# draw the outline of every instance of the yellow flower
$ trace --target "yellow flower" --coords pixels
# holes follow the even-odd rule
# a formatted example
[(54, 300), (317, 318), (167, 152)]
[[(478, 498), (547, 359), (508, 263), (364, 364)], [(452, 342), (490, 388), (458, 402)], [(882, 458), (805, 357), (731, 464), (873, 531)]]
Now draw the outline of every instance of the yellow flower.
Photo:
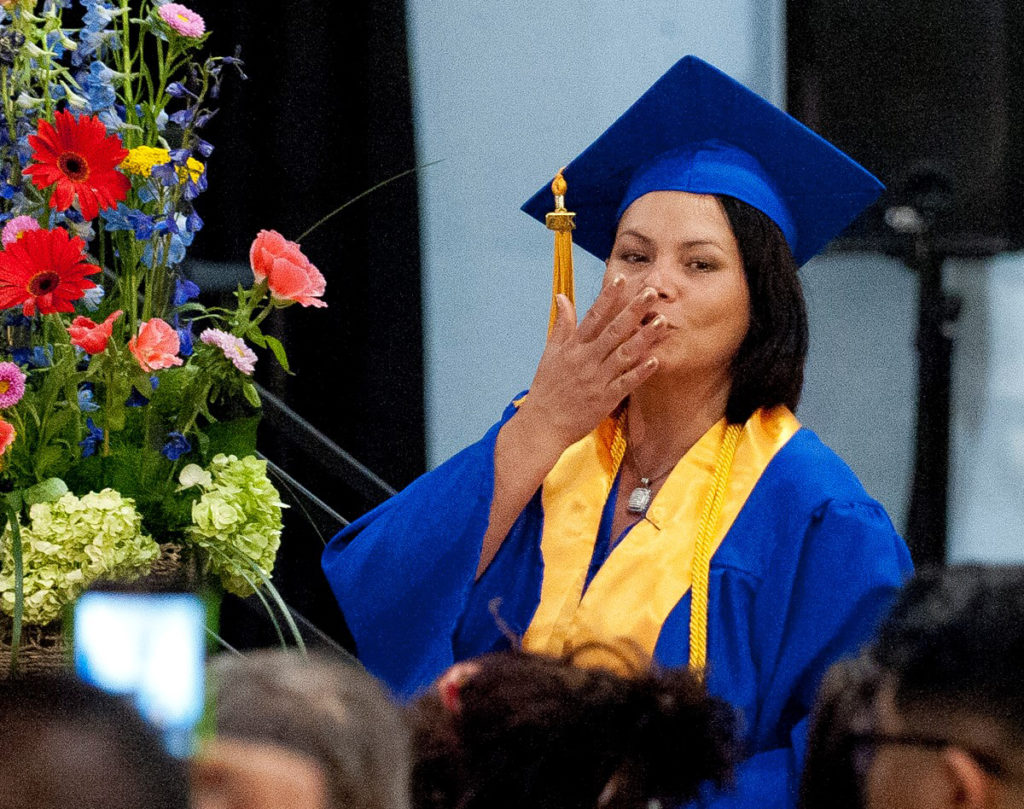
[[(126, 173), (147, 178), (151, 177), (152, 167), (170, 162), (170, 154), (168, 150), (163, 148), (147, 146), (140, 146), (130, 150), (128, 155), (119, 167)], [(189, 157), (187, 161), (188, 171), (193, 182), (197, 182), (204, 172), (204, 165), (196, 159)], [(186, 181), (185, 167), (178, 167), (178, 174), (182, 182)]]

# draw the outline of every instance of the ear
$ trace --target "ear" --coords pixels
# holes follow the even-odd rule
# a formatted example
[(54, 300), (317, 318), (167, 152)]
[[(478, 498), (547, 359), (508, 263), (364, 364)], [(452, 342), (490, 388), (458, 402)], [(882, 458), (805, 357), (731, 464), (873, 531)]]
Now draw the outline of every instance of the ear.
[(994, 794), (994, 785), (992, 777), (983, 769), (973, 757), (958, 747), (952, 746), (945, 749), (941, 755), (942, 765), (950, 781), (952, 804), (960, 809), (981, 809), (992, 805)]

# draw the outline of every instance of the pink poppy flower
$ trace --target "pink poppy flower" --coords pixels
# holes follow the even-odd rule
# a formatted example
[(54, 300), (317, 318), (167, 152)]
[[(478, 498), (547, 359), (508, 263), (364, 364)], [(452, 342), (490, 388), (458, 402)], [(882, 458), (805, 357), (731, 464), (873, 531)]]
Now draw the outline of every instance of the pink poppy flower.
[(89, 318), (84, 316), (77, 316), (67, 328), (72, 344), (81, 348), (91, 355), (103, 352), (106, 348), (112, 333), (113, 323), (123, 314), (122, 310), (117, 310), (109, 315), (102, 324), (97, 324)]
[(324, 294), (326, 282), (323, 275), (305, 256), (297, 243), (287, 240), (277, 231), (260, 230), (250, 249), (250, 260), (255, 279), (258, 283), (266, 279), (273, 299), (277, 301), (298, 302), (303, 306), (326, 307), (327, 303), (319, 299)]
[(180, 348), (179, 334), (168, 324), (158, 317), (141, 323), (138, 336), (129, 339), (129, 349), (144, 370), (148, 371), (183, 365), (183, 360), (176, 356)]

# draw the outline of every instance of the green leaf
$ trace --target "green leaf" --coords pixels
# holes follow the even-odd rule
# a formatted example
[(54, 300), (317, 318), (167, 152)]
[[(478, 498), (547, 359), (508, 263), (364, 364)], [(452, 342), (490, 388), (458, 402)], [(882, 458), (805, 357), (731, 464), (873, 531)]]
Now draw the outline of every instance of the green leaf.
[(79, 415), (78, 408), (64, 407), (55, 412), (51, 411), (50, 415), (46, 422), (46, 428), (44, 432), (40, 437), (42, 441), (47, 442), (51, 441), (53, 437), (60, 435), (70, 424), (73, 421), (77, 422)]
[(250, 382), (246, 382), (243, 386), (243, 393), (247, 401), (255, 408), (261, 408), (261, 401), (257, 390), (254, 384)]
[(210, 438), (205, 432), (196, 429), (195, 433), (197, 440), (199, 452), (203, 458), (209, 457)]
[(36, 455), (36, 465), (37, 474), (44, 475), (52, 468), (61, 466), (61, 461), (67, 457), (67, 453), (60, 446), (48, 445), (40, 448)]
[(245, 334), (246, 337), (253, 343), (259, 347), (264, 348), (267, 346), (267, 341), (272, 338), (263, 335), (259, 327), (254, 325), (249, 327)]
[(281, 366), (286, 372), (291, 373), (284, 346), (277, 338), (267, 335), (266, 340), (267, 345), (271, 350)]
[(69, 490), (67, 485), (64, 480), (56, 477), (51, 477), (25, 490), (23, 495), (24, 503), (29, 506), (40, 503), (45, 503), (54, 502)]

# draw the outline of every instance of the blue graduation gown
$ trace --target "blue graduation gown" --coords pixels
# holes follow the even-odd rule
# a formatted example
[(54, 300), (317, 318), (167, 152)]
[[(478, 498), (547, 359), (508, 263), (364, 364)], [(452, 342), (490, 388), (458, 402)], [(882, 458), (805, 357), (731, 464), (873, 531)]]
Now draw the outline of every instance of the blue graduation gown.
[[(810, 710), (822, 673), (836, 660), (859, 649), (911, 570), (909, 555), (882, 507), (868, 496), (849, 468), (808, 429), (800, 428), (771, 459), (713, 557), (710, 570), (707, 681), (709, 689), (741, 710), (749, 758), (740, 766), (734, 790), (707, 798), (716, 807), (794, 807)], [(494, 482), (494, 446), (499, 428), (516, 410), (512, 406), (486, 436), (340, 532), (325, 549), (323, 567), (355, 639), (360, 660), (402, 697), (413, 696), (456, 660), (508, 646), (507, 633), (523, 636), (540, 599), (543, 564), (539, 548), (544, 516), (539, 492), (519, 517), (485, 575), (473, 582), (488, 521)], [(688, 664), (690, 599), (688, 591), (665, 620), (653, 651), (655, 660), (668, 667)], [(601, 528), (608, 532), (614, 490)], [(596, 550), (594, 568), (602, 561)]]

